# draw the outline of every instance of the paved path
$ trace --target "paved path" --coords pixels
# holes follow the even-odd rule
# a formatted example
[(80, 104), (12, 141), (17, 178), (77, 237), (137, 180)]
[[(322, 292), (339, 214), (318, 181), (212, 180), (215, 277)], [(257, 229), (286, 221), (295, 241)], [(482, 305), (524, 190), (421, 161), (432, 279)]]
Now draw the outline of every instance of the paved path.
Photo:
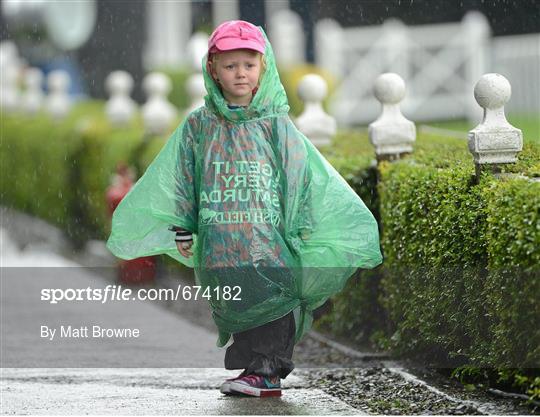
[[(216, 334), (193, 324), (151, 302), (135, 300), (103, 303), (74, 301), (51, 304), (40, 299), (42, 288), (104, 288), (108, 283), (93, 270), (77, 267), (45, 249), (21, 252), (2, 231), (2, 304), (1, 333), (2, 341), (1, 414), (149, 414), (156, 415), (179, 414), (191, 415), (270, 414), (280, 415), (361, 414), (359, 411), (320, 390), (306, 389), (303, 380), (291, 374), (283, 383), (283, 397), (265, 399), (223, 396), (218, 387), (224, 379), (235, 375), (239, 372), (223, 370), (224, 349), (216, 348)], [(41, 326), (52, 328), (70, 325), (74, 328), (95, 324), (109, 328), (139, 327), (141, 336), (133, 339), (81, 338), (41, 338)], [(21, 268), (9, 267), (17, 264), (26, 266)]]
[(319, 390), (302, 388), (302, 380), (291, 375), (286, 379), (282, 397), (261, 399), (246, 397), (228, 397), (219, 393), (218, 387), (224, 378), (231, 375), (230, 371), (213, 368), (191, 369), (152, 369), (4, 369), (1, 386), (3, 399), (2, 414), (67, 414), (132, 415), (137, 414), (160, 415), (238, 415), (249, 414), (264, 415), (268, 414), (279, 415), (343, 415), (360, 414), (355, 409)]

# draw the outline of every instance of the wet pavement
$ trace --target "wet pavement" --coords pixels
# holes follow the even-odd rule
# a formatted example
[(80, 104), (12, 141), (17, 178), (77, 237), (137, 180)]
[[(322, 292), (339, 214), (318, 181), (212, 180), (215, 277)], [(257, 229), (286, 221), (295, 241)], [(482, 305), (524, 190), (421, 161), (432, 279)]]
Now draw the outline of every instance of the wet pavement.
[[(54, 305), (34, 300), (31, 294), (39, 293), (42, 288), (56, 287), (63, 288), (67, 285), (72, 288), (99, 287), (107, 283), (106, 278), (93, 274), (91, 270), (75, 267), (73, 263), (42, 246), (20, 250), (7, 233), (2, 229), (2, 337), (1, 414), (79, 414), (228, 415), (233, 414), (284, 415), (340, 415), (363, 414), (356, 409), (318, 389), (307, 388), (308, 382), (302, 378), (292, 375), (283, 381), (283, 394), (281, 398), (230, 397), (219, 393), (219, 387), (224, 379), (236, 376), (239, 372), (222, 369), (225, 350), (216, 347), (217, 333), (191, 322), (154, 302), (134, 301), (119, 303), (94, 303), (60, 302)], [(40, 323), (46, 323), (51, 327), (60, 326), (61, 322), (100, 323), (112, 328), (125, 327), (129, 316), (137, 317), (137, 322), (146, 335), (129, 343), (100, 339), (96, 341), (78, 339), (65, 341), (40, 340), (39, 333)], [(70, 363), (75, 357), (78, 368), (58, 367), (63, 363)], [(32, 272), (32, 279), (27, 279), (28, 270)]]
[(235, 372), (212, 368), (183, 369), (171, 368), (153, 368), (149, 369), (4, 369), (1, 386), (3, 399), (2, 414), (50, 414), (137, 415), (141, 414), (156, 415), (350, 415), (363, 413), (318, 389), (307, 388), (305, 381), (298, 377), (292, 376), (285, 381), (282, 398), (231, 397), (219, 393), (219, 386), (224, 378), (235, 376)]
[[(215, 347), (217, 334), (206, 299), (195, 302), (144, 301), (88, 307), (67, 303), (57, 305), (59, 316), (85, 320), (85, 314), (110, 326), (125, 325), (132, 315), (142, 325), (148, 338), (121, 345), (123, 349), (105, 350), (102, 358), (97, 354), (100, 344), (90, 347), (85, 343), (56, 345), (59, 350), (17, 350), (13, 346), (23, 346), (25, 341), (3, 338), (2, 353), (9, 347), (9, 355), (3, 355), (0, 385), (2, 401), (1, 414), (28, 414), (179, 415), (289, 415), (414, 414), (429, 415), (452, 414), (526, 415), (535, 414), (534, 410), (514, 400), (493, 398), (480, 391), (468, 392), (458, 383), (439, 376), (428, 370), (407, 370), (385, 358), (332, 344), (315, 333), (307, 336), (296, 346), (293, 359), (297, 367), (283, 382), (283, 396), (279, 398), (228, 397), (218, 391), (223, 380), (237, 375), (239, 371), (229, 371), (222, 368), (225, 349)], [(29, 221), (26, 217), (20, 223), (31, 229), (17, 235), (17, 243), (2, 231), (2, 267), (36, 265), (65, 268), (81, 261), (103, 265), (106, 253), (101, 242), (93, 242), (92, 247), (81, 253), (68, 253), (69, 260), (57, 253), (67, 251), (59, 243), (30, 237), (31, 244), (21, 250), (21, 236), (42, 230), (35, 224), (28, 226)], [(24, 302), (28, 284), (22, 287), (2, 279), (2, 311), (9, 304), (26, 303), (28, 311), (20, 325), (29, 327), (50, 312), (44, 304)], [(100, 277), (88, 269), (74, 268), (67, 279), (67, 284), (96, 285), (114, 282), (114, 269), (103, 269)], [(192, 281), (188, 274), (163, 274), (150, 286), (165, 288)], [(86, 358), (88, 367), (58, 367), (54, 359), (66, 362), (68, 357)], [(31, 351), (39, 367), (4, 368), (8, 360), (17, 365), (30, 356)], [(16, 333), (14, 322), (2, 315), (2, 332)], [(45, 283), (35, 280), (36, 289)], [(61, 283), (62, 277), (49, 278)], [(45, 230), (42, 235), (55, 235)], [(15, 222), (10, 219), (11, 232)], [(413, 373), (424, 381), (415, 380)]]

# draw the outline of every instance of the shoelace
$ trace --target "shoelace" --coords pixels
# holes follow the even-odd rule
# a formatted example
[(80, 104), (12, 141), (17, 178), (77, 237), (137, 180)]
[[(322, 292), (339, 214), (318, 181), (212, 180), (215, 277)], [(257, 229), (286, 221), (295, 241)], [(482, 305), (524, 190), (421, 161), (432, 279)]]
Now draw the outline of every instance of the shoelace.
[(246, 380), (250, 385), (259, 383), (262, 377), (258, 375), (248, 375), (242, 378), (242, 379)]
[[(245, 381), (250, 385), (257, 385), (263, 382), (265, 377), (258, 375), (254, 374), (250, 374), (250, 375), (245, 376), (241, 379)], [(276, 377), (272, 377), (274, 378), (267, 378), (270, 383), (274, 385), (275, 385), (279, 382), (278, 381)]]

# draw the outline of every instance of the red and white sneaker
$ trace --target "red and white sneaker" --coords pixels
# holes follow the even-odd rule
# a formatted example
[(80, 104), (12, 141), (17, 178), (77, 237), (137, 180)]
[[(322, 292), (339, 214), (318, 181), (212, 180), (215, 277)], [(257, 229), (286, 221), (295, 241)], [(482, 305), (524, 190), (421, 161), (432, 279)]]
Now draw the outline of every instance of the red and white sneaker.
[(243, 372), (236, 377), (227, 379), (225, 381), (221, 386), (220, 388), (220, 392), (227, 395), (233, 395), (238, 393), (231, 391), (230, 386), (231, 382), (243, 377), (247, 374), (245, 370)]
[(258, 375), (250, 374), (234, 380), (229, 383), (229, 386), (231, 391), (247, 395), (259, 397), (277, 397), (281, 396), (281, 387), (280, 378), (277, 376), (270, 378)]

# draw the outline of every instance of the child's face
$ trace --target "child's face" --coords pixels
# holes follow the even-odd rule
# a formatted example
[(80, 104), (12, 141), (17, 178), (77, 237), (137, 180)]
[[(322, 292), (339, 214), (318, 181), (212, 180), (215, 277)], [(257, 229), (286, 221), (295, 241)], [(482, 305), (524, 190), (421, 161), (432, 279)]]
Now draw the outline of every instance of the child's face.
[(248, 105), (252, 97), (252, 91), (258, 84), (259, 78), (261, 71), (261, 59), (260, 54), (254, 51), (246, 49), (239, 49), (220, 53), (216, 58), (212, 67), (212, 74), (215, 80), (219, 80), (224, 97), (229, 103), (239, 105)]

